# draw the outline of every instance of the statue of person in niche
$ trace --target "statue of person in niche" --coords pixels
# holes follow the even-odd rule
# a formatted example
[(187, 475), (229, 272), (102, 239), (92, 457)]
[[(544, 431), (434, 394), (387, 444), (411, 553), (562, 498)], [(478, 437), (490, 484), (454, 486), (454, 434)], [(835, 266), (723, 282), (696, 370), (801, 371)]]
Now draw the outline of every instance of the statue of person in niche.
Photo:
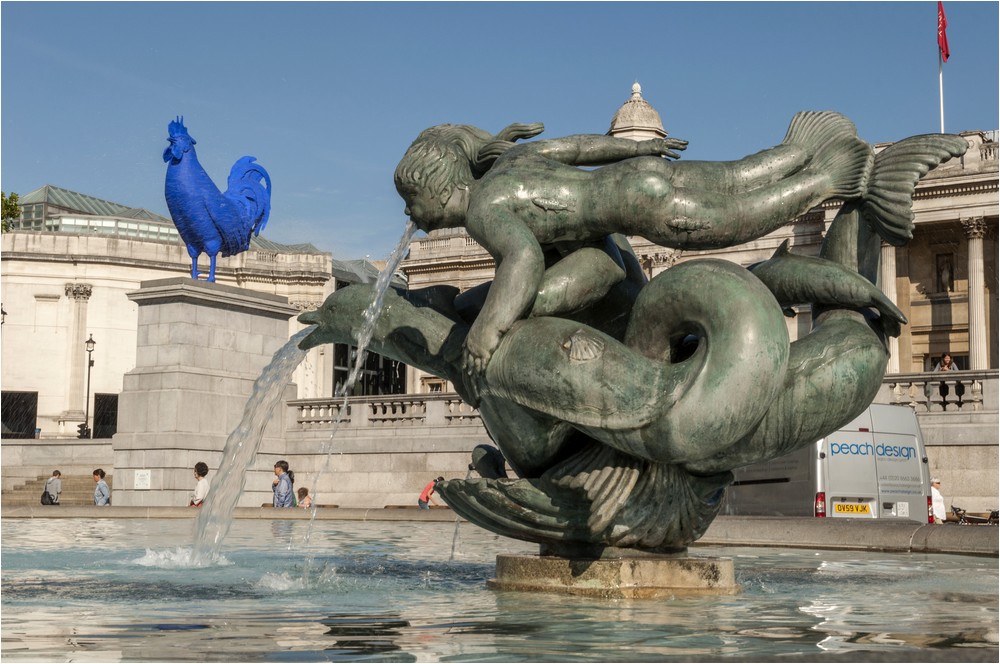
[[(833, 112), (806, 112), (795, 115), (782, 144), (734, 162), (674, 162), (688, 142), (671, 138), (637, 141), (601, 135), (579, 135), (519, 144), (513, 142), (540, 134), (543, 124), (512, 124), (495, 136), (469, 125), (440, 125), (423, 131), (409, 148), (395, 171), (395, 184), (406, 205), (405, 213), (423, 231), (462, 226), (497, 260), (494, 281), (465, 341), (464, 364), (467, 374), (482, 376), (503, 335), (524, 316), (562, 315), (597, 301), (626, 277), (644, 281), (640, 264), (615, 234), (638, 235), (664, 247), (703, 250), (737, 245), (767, 234), (825, 200), (835, 197), (850, 200), (863, 197), (874, 154), (847, 118)], [(549, 287), (561, 290), (557, 295), (541, 299)], [(589, 171), (581, 166), (602, 166)]]

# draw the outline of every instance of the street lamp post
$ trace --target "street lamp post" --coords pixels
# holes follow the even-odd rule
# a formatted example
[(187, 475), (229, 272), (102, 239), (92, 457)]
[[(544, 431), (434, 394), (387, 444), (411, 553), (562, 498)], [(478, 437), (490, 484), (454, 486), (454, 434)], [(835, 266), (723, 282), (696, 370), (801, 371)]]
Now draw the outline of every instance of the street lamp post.
[(91, 370), (94, 365), (94, 361), (92, 355), (96, 344), (91, 335), (85, 343), (86, 350), (88, 354), (88, 363), (87, 382), (85, 408), (85, 419), (80, 432), (80, 438), (92, 438), (92, 431), (89, 425), (90, 386), (91, 384)]

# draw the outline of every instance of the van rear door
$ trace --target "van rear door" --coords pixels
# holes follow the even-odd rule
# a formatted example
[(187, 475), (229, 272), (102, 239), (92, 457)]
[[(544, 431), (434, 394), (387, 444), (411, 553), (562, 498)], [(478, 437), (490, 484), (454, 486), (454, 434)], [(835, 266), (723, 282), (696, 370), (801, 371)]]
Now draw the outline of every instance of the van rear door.
[(827, 504), (826, 516), (836, 518), (877, 518), (879, 499), (876, 466), (876, 448), (869, 411), (865, 411), (849, 424), (823, 440), (823, 451), (826, 461), (823, 465), (823, 484), (821, 488), (825, 493)]
[(915, 415), (907, 408), (873, 405), (871, 409), (874, 433), (876, 466), (879, 488), (879, 501), (880, 516), (906, 518), (923, 522), (927, 522), (927, 497), (929, 493), (929, 476), (924, 457), (923, 445)]

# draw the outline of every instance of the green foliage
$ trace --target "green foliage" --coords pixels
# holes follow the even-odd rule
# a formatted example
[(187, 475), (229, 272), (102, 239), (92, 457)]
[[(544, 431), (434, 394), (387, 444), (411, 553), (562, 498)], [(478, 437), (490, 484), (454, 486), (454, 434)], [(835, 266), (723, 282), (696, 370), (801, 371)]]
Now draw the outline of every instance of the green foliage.
[(8, 232), (10, 222), (18, 218), (21, 213), (18, 194), (13, 192), (8, 196), (5, 192), (0, 192), (2, 196), (2, 232)]

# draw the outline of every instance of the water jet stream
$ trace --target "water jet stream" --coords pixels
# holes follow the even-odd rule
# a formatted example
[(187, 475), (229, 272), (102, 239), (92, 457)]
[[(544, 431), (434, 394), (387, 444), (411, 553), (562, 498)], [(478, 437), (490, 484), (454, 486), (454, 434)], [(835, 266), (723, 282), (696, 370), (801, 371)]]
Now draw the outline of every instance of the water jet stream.
[[(459, 530), (461, 519), (459, 515), (456, 515), (453, 536), (453, 540), (449, 560), (452, 561), (455, 559), (455, 554)], [(465, 479), (467, 483), (471, 478), (474, 467), (470, 463)]]
[[(315, 328), (311, 326), (294, 335), (275, 355), (254, 384), (251, 395), (246, 404), (241, 422), (228, 438), (223, 453), (223, 460), (212, 483), (211, 490), (199, 513), (192, 559), (195, 565), (207, 565), (218, 559), (221, 546), (232, 524), (233, 514), (246, 481), (246, 473), (251, 467), (263, 437), (263, 431), (291, 376), (307, 354), (297, 346)], [(314, 480), (314, 487), (329, 467), (335, 435), (346, 411), (349, 395), (362, 370), (376, 322), (383, 306), (385, 294), (416, 230), (413, 222), (408, 222), (399, 242), (376, 281), (373, 300), (366, 310), (362, 327), (358, 335), (355, 362), (351, 374), (335, 395), (343, 401), (329, 438), (320, 451), (326, 454), (326, 461)], [(314, 494), (312, 512), (304, 542), (308, 544), (316, 514), (318, 494)], [(306, 575), (311, 566), (307, 560)]]
[(251, 395), (246, 404), (241, 422), (228, 438), (224, 448), (222, 462), (212, 482), (211, 488), (198, 515), (193, 558), (195, 565), (210, 564), (218, 558), (221, 545), (232, 524), (233, 514), (246, 480), (246, 473), (252, 465), (268, 421), (294, 371), (307, 354), (298, 348), (299, 342), (312, 331), (311, 327), (298, 332), (279, 350), (254, 384)]

